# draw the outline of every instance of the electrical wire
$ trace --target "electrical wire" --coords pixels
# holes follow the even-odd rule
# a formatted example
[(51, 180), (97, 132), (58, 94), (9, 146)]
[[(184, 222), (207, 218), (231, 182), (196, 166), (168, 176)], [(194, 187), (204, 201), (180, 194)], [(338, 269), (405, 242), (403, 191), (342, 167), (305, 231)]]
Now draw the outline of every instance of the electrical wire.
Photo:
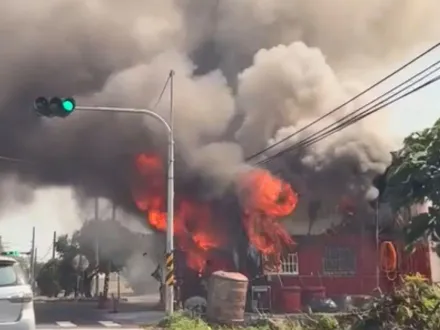
[(342, 104), (323, 115), (305, 126), (297, 131), (282, 139), (255, 153), (245, 159), (246, 163), (247, 162), (255, 158), (295, 136), (314, 125), (320, 121), (333, 114), (352, 102), (357, 99), (364, 95), (384, 82), (402, 71), (420, 59), (436, 49), (440, 46), (440, 42), (438, 42), (398, 68), (369, 87), (348, 100)]
[[(390, 101), (394, 97), (411, 87), (425, 79), (434, 73), (440, 71), (440, 67), (435, 68), (435, 70), (431, 71), (404, 88), (400, 90), (371, 107), (364, 111), (360, 115), (354, 116), (354, 115), (381, 98), (393, 92), (397, 89), (401, 87), (415, 78), (425, 73), (437, 65), (440, 64), (440, 60), (433, 64), (418, 73), (392, 89), (366, 104), (349, 114), (348, 114), (337, 121), (327, 126), (319, 131), (315, 133), (303, 140), (288, 148), (292, 148), (301, 145), (301, 147), (307, 145), (310, 140), (330, 127), (335, 126), (343, 121), (348, 118), (344, 123), (344, 127), (361, 119), (368, 113), (377, 111), (376, 107), (381, 106), (380, 109), (397, 101), (406, 96), (407, 93)], [(325, 134), (335, 131), (339, 131), (341, 127), (341, 124), (331, 131), (329, 131)], [(423, 83), (421, 88), (426, 87)], [(432, 83), (429, 81), (428, 85)], [(417, 87), (416, 90), (421, 89)]]
[[(366, 110), (355, 118), (351, 118), (342, 123), (329, 131), (327, 131), (320, 135), (316, 136), (324, 131), (322, 130), (303, 140), (298, 143), (287, 148), (255, 164), (256, 165), (261, 165), (269, 162), (273, 159), (277, 158), (282, 155), (289, 151), (290, 151), (306, 147), (316, 143), (333, 134), (340, 131), (345, 128), (374, 113), (402, 99), (403, 98), (424, 88), (439, 80), (440, 80), (440, 75), (431, 79), (423, 84), (412, 90), (390, 101)], [(323, 130), (328, 128), (330, 125)]]
[(168, 75), (168, 77), (166, 81), (156, 102), (152, 108), (150, 109), (154, 111), (156, 109), (160, 102), (163, 96), (170, 81), (171, 77), (171, 75)]
[[(339, 131), (348, 126), (355, 123), (371, 114), (376, 112), (400, 100), (405, 97), (426, 87), (439, 80), (439, 75), (433, 78), (411, 90), (391, 100), (390, 99), (395, 96), (402, 92), (402, 91), (395, 93), (386, 99), (377, 104), (373, 107), (370, 108), (358, 115), (352, 118), (350, 118), (331, 131)], [(431, 73), (421, 78), (412, 84), (410, 87), (419, 82), (423, 80), (428, 76), (433, 73)], [(309, 140), (310, 141), (305, 141), (304, 145), (310, 145), (314, 143), (314, 140)], [(327, 128), (334, 125), (342, 120), (339, 121), (328, 126)], [(314, 139), (318, 141), (322, 140), (322, 137), (318, 137), (318, 139)], [(440, 71), (439, 67), (436, 71)], [(351, 114), (346, 117), (349, 117), (353, 114)]]
[(439, 80), (440, 80), (440, 75), (433, 78), (401, 95), (399, 94), (420, 82), (430, 76), (435, 72), (440, 71), (440, 67), (439, 67), (423, 76), (410, 84), (403, 89), (398, 91), (385, 99), (356, 115), (359, 112), (367, 106), (400, 87), (404, 84), (412, 80), (416, 77), (432, 68), (435, 65), (440, 63), (439, 61), (418, 73), (379, 97), (333, 123), (293, 145), (261, 161), (256, 163), (255, 165), (262, 165), (284, 154), (289, 151), (309, 146), (353, 124), (378, 111), (426, 87)]

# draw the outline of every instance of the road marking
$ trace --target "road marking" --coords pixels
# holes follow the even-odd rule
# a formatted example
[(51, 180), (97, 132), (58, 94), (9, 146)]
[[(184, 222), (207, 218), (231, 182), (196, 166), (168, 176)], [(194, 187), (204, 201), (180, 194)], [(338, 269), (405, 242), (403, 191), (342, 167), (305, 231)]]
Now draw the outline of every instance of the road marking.
[(121, 327), (121, 325), (116, 323), (112, 321), (98, 321), (98, 323), (99, 323), (105, 327)]
[(74, 323), (66, 321), (60, 321), (58, 322), (55, 323), (60, 327), (67, 328), (75, 328), (78, 326), (74, 324)]

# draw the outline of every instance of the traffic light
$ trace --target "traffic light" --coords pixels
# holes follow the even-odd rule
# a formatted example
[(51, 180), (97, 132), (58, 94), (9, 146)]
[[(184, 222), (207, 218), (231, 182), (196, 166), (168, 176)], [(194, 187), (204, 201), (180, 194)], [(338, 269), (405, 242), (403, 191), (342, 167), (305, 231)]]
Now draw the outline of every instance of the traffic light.
[(20, 252), (16, 251), (4, 251), (0, 253), (2, 254), (0, 255), (12, 257), (16, 257), (20, 256)]
[(47, 117), (60, 117), (64, 118), (71, 114), (75, 110), (76, 104), (74, 98), (64, 98), (54, 97), (49, 100), (45, 97), (38, 97), (34, 102), (34, 109), (39, 115)]

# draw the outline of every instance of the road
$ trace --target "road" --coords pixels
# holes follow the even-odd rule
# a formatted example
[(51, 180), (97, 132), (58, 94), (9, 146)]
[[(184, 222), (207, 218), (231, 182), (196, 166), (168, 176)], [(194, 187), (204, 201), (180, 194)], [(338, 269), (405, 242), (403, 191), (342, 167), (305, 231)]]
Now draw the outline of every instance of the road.
[(127, 329), (139, 329), (139, 325), (156, 323), (162, 316), (162, 312), (158, 311), (154, 308), (158, 300), (156, 295), (131, 297), (126, 301), (121, 302), (117, 308), (118, 312), (114, 314), (112, 306), (107, 309), (98, 309), (97, 301), (74, 301), (52, 300), (35, 301), (35, 311), (37, 326), (37, 330), (68, 329), (76, 329), (80, 330), (93, 329), (116, 328)]

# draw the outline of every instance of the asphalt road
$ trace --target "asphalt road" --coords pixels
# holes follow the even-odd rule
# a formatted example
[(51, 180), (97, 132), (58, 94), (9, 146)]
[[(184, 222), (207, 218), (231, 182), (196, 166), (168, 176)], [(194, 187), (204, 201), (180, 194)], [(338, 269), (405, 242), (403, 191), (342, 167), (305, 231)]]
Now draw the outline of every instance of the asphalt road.
[(117, 308), (118, 312), (113, 313), (111, 304), (108, 309), (98, 309), (97, 301), (67, 301), (57, 300), (35, 301), (35, 312), (37, 328), (42, 330), (51, 329), (89, 329), (110, 328), (139, 329), (140, 322), (135, 317), (140, 313), (145, 313), (146, 311), (153, 310), (157, 302), (156, 296), (140, 296), (136, 297), (131, 297), (126, 301), (120, 303)]
[(98, 326), (100, 325), (99, 321), (106, 321), (106, 312), (97, 309), (97, 302), (84, 302), (62, 301), (49, 301), (45, 302), (42, 302), (35, 302), (35, 314), (37, 326), (40, 328), (49, 328), (66, 327), (69, 325), (70, 327), (91, 326)]

